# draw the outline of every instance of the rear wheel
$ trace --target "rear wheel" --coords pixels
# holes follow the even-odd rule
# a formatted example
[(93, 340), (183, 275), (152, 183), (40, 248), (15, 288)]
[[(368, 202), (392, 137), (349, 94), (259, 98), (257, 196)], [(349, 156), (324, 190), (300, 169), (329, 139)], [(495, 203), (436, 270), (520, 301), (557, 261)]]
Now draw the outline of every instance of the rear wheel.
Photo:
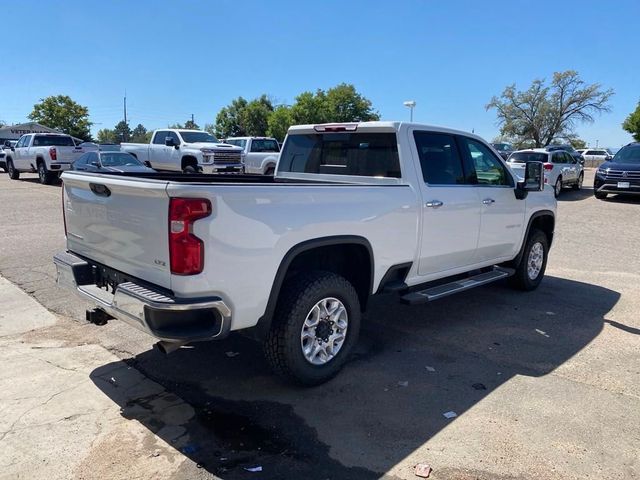
[(38, 163), (38, 172), (40, 183), (44, 185), (48, 185), (52, 183), (55, 177), (52, 173), (47, 170), (46, 165), (43, 160)]
[(562, 178), (563, 177), (559, 176), (556, 181), (556, 182), (554, 186), (554, 194), (555, 198), (558, 198), (562, 190)]
[(283, 286), (271, 329), (265, 343), (265, 355), (274, 372), (289, 381), (303, 385), (316, 385), (325, 382), (338, 373), (346, 361), (357, 340), (360, 326), (360, 305), (357, 293), (351, 283), (341, 276), (328, 272), (315, 271), (300, 274)]
[(265, 175), (268, 176), (273, 176), (275, 172), (275, 167), (273, 166), (268, 166), (265, 171)]
[(578, 180), (573, 186), (573, 189), (576, 190), (581, 190), (583, 183), (584, 178), (584, 174), (582, 173), (580, 173)]
[(20, 172), (15, 169), (12, 159), (8, 159), (6, 164), (7, 166), (7, 171), (10, 178), (10, 179), (15, 180), (19, 179), (20, 175)]
[(511, 279), (513, 286), (519, 289), (527, 291), (536, 289), (543, 279), (546, 268), (549, 247), (546, 235), (540, 229), (533, 229), (529, 234), (522, 257), (514, 275)]

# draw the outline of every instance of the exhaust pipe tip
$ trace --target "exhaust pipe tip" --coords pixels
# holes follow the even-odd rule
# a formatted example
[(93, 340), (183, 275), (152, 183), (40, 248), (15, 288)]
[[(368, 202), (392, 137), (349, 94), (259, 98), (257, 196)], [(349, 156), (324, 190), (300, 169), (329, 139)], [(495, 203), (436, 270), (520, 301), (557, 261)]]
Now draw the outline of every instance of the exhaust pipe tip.
[(165, 355), (167, 355), (187, 344), (189, 342), (175, 341), (158, 341), (154, 346), (158, 351)]

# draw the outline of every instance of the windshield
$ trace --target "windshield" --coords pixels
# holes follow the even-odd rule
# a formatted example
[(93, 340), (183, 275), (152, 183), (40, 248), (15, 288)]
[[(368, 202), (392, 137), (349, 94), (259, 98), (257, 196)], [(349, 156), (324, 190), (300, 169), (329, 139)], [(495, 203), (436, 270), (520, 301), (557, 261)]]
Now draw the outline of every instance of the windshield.
[(327, 133), (325, 134), (310, 134), (290, 135), (283, 150), (278, 168), (278, 172), (294, 172), (318, 174), (401, 178), (396, 133)]
[(217, 138), (210, 134), (206, 132), (186, 131), (181, 131), (179, 132), (185, 143), (216, 143), (218, 142)]
[(72, 138), (67, 136), (47, 135), (38, 135), (34, 137), (33, 146), (76, 146)]
[(547, 162), (548, 155), (543, 152), (515, 152), (509, 157), (508, 161), (513, 162), (521, 162), (521, 163), (534, 161), (541, 162)]
[(506, 151), (513, 150), (512, 146), (510, 144), (506, 143), (496, 143), (492, 144), (497, 151)]
[(100, 155), (101, 164), (106, 167), (121, 166), (125, 165), (134, 166), (138, 166), (142, 165), (136, 158), (129, 154), (124, 152), (105, 152)]
[(626, 146), (619, 150), (615, 156), (611, 161), (615, 163), (631, 163), (640, 164), (640, 145), (632, 145), (630, 146)]

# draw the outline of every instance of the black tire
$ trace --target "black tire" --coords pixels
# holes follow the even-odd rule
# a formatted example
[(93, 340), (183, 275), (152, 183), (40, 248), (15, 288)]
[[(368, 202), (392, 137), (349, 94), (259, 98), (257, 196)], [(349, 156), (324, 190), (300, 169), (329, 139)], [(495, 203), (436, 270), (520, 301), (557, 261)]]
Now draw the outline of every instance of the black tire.
[(607, 193), (595, 192), (594, 191), (594, 195), (596, 199), (598, 199), (602, 200), (606, 199), (608, 195)]
[(580, 173), (578, 181), (573, 185), (573, 189), (578, 191), (581, 190), (584, 178), (584, 174), (582, 173)]
[[(282, 289), (272, 324), (264, 345), (265, 356), (273, 371), (287, 381), (306, 386), (318, 385), (327, 381), (337, 374), (345, 363), (358, 339), (361, 315), (359, 298), (352, 284), (344, 278), (334, 273), (317, 271), (299, 274), (285, 284)], [(346, 309), (348, 324), (344, 341), (334, 357), (321, 365), (314, 365), (305, 358), (302, 347), (301, 336), (303, 326), (315, 305), (328, 297), (339, 300)], [(317, 337), (312, 341), (318, 342)]]
[(554, 197), (557, 198), (558, 198), (562, 190), (562, 177), (560, 176), (559, 175), (554, 186)]
[(197, 168), (192, 165), (186, 165), (183, 170), (183, 173), (186, 174), (193, 174), (197, 173)]
[(48, 185), (52, 184), (57, 175), (52, 173), (47, 170), (46, 165), (43, 161), (39, 161), (37, 167), (39, 178), (40, 183), (44, 185)]
[(273, 166), (269, 166), (265, 171), (265, 175), (268, 176), (274, 176), (275, 172), (275, 167)]
[(18, 180), (20, 176), (20, 172), (15, 169), (12, 159), (7, 159), (7, 164), (6, 162), (7, 168), (7, 172), (11, 180)]
[[(548, 244), (548, 240), (544, 232), (538, 229), (531, 229), (525, 245), (524, 252), (519, 264), (516, 268), (516, 272), (511, 278), (511, 282), (514, 287), (526, 291), (530, 291), (536, 289), (542, 280), (546, 269), (549, 248)], [(529, 272), (529, 265), (533, 259), (531, 258), (533, 247), (540, 244), (543, 250), (542, 257), (542, 263), (538, 273), (533, 279)]]

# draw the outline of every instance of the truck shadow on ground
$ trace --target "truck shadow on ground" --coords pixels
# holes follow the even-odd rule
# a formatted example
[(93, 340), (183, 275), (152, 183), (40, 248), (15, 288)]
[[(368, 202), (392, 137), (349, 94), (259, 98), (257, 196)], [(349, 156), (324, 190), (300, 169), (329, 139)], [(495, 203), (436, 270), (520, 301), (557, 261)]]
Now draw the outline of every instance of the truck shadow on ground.
[[(256, 343), (237, 334), (223, 341), (182, 349), (167, 357), (151, 349), (126, 362), (115, 362), (94, 370), (91, 376), (96, 386), (120, 406), (123, 417), (136, 420), (194, 462), (183, 463), (179, 478), (190, 478), (206, 471), (225, 479), (261, 478), (350, 479), (378, 478), (456, 419), (446, 419), (442, 414), (453, 410), (459, 417), (516, 375), (539, 377), (552, 372), (592, 341), (601, 332), (605, 318), (621, 296), (617, 292), (594, 285), (548, 276), (537, 291), (529, 293), (516, 292), (499, 283), (418, 307), (408, 307), (384, 298), (375, 298), (369, 306), (360, 341), (350, 363), (335, 379), (322, 386), (306, 389), (284, 385), (268, 371)], [(251, 473), (245, 469), (262, 466), (262, 474)]]
[(565, 201), (579, 201), (587, 199), (593, 197), (594, 193), (592, 187), (583, 186), (580, 190), (576, 190), (568, 188), (563, 189), (561, 195), (556, 199), (560, 202)]

